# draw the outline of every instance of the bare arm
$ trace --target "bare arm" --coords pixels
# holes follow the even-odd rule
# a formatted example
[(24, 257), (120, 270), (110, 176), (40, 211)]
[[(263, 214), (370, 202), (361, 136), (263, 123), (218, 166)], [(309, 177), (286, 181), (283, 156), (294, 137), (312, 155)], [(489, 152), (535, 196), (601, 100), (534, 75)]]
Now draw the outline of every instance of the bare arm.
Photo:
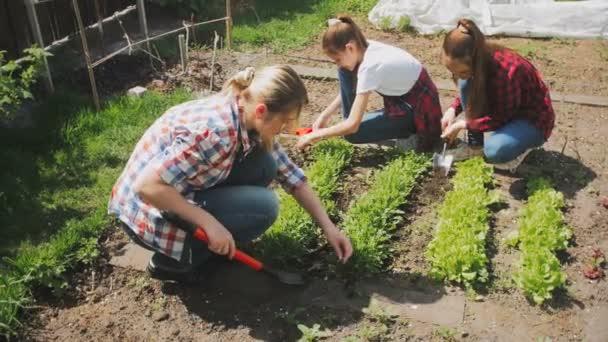
[(299, 148), (303, 148), (313, 142), (337, 136), (343, 136), (357, 132), (363, 118), (368, 102), (371, 91), (366, 93), (358, 94), (356, 95), (349, 117), (345, 120), (337, 124), (330, 127), (317, 130), (313, 130), (313, 132), (304, 136), (299, 140), (298, 145)]
[(233, 257), (236, 249), (234, 240), (230, 232), (216, 219), (206, 211), (190, 203), (172, 186), (163, 181), (150, 164), (144, 169), (143, 173), (139, 176), (134, 188), (135, 192), (146, 202), (160, 210), (166, 210), (193, 224), (204, 229), (209, 239), (209, 249), (218, 254), (227, 255), (231, 258)]
[(311, 215), (313, 219), (322, 229), (328, 241), (334, 249), (340, 261), (344, 263), (349, 259), (352, 254), (352, 246), (349, 240), (342, 231), (339, 230), (329, 218), (321, 202), (308, 183), (304, 182), (293, 190), (292, 195), (301, 206)]

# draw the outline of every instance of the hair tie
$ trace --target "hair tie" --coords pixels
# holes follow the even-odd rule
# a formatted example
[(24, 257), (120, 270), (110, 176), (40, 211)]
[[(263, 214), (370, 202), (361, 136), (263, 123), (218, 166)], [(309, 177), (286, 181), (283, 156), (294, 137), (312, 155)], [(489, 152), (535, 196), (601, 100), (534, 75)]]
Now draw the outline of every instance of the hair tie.
[(340, 19), (334, 18), (330, 18), (329, 20), (328, 18), (327, 25), (330, 26), (334, 26), (332, 25), (338, 24), (342, 22)]

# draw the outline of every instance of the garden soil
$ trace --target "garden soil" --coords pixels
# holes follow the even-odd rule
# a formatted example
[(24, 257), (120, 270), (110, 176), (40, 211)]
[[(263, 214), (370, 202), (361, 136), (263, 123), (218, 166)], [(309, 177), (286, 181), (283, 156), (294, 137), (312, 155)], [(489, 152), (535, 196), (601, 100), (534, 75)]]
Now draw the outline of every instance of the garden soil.
[[(60, 300), (42, 291), (38, 293), (38, 305), (29, 311), (28, 324), (20, 339), (34, 341), (295, 341), (301, 336), (298, 323), (311, 327), (315, 324), (331, 331), (328, 341), (340, 341), (348, 337), (353, 341), (608, 341), (608, 284), (607, 280), (591, 281), (583, 277), (582, 269), (590, 261), (591, 248), (596, 247), (608, 253), (608, 209), (599, 204), (608, 194), (608, 108), (556, 102), (557, 121), (553, 134), (543, 149), (530, 154), (518, 175), (495, 173), (496, 187), (506, 204), (494, 210), (488, 242), (492, 276), (490, 286), (480, 294), (468, 295), (459, 287), (437, 284), (426, 277), (428, 266), (423, 255), (437, 221), (437, 209), (450, 185), (449, 179), (428, 173), (410, 196), (392, 246), (396, 253), (386, 272), (366, 279), (337, 276), (342, 269), (330, 266), (335, 259), (327, 247), (320, 248), (300, 271), (306, 274), (308, 281), (303, 287), (289, 287), (234, 263), (220, 263), (208, 271), (200, 285), (187, 286), (150, 279), (145, 273), (108, 265), (109, 258), (122, 250), (128, 241), (118, 228), (110, 227), (101, 242), (105, 254), (95, 266), (78, 270), (71, 278), (69, 291)], [(549, 176), (566, 198), (565, 218), (575, 234), (569, 249), (559, 255), (568, 278), (566, 289), (541, 307), (531, 304), (512, 283), (511, 274), (519, 256), (518, 251), (506, 248), (502, 239), (517, 227), (518, 211), (525, 203), (525, 178), (540, 173)], [(517, 38), (499, 39), (502, 44), (525, 49), (552, 89), (560, 93), (608, 96), (608, 63), (605, 42), (594, 40), (533, 40)], [(352, 166), (342, 177), (340, 190), (335, 199), (342, 211), (369, 186), (370, 175), (388, 160), (380, 150), (362, 146), (356, 150)], [(406, 48), (421, 60), (435, 79), (446, 79), (450, 76), (437, 61), (441, 38), (382, 32), (365, 26), (367, 36)], [(327, 63), (262, 53), (221, 52), (215, 71), (218, 83), (239, 68), (248, 65), (260, 66), (277, 62), (331, 68)], [(310, 125), (315, 117), (339, 92), (336, 80), (306, 80), (311, 102), (305, 110), (301, 125)], [(143, 84), (169, 91), (176, 78), (185, 77), (178, 82), (201, 91), (208, 87), (175, 72), (151, 74)], [(210, 52), (192, 53), (195, 68), (210, 68)], [(317, 45), (285, 54), (323, 59)], [(441, 91), (442, 105), (447, 108), (455, 94)], [(308, 158), (297, 155), (289, 141), (289, 152), (304, 163)], [(209, 82), (208, 69), (198, 73)]]

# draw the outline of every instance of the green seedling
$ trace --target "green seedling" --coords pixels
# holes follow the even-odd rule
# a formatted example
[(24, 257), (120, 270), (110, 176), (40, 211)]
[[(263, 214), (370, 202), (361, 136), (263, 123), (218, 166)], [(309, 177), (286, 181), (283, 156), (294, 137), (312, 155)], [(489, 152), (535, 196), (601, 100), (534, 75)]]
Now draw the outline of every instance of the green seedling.
[(329, 329), (321, 330), (320, 324), (315, 324), (310, 328), (302, 324), (298, 324), (297, 327), (302, 333), (302, 337), (298, 338), (298, 342), (312, 342), (317, 341), (321, 338), (325, 338), (333, 336), (333, 333)]

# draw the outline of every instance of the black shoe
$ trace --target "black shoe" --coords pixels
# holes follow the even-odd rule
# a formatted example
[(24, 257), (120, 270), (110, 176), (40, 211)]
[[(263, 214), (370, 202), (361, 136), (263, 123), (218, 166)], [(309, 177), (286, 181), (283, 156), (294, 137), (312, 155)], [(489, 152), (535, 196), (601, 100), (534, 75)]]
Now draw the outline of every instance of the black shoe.
[(150, 260), (147, 267), (147, 270), (150, 276), (155, 279), (169, 281), (173, 281), (190, 284), (195, 283), (200, 281), (200, 274), (190, 265), (184, 265), (160, 253), (155, 253)]

